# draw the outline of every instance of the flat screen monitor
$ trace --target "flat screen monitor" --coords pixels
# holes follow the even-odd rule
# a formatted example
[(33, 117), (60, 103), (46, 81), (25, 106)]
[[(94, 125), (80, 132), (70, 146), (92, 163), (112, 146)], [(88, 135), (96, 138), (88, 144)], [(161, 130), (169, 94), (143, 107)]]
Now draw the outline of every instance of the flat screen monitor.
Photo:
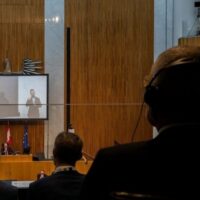
[(12, 120), (44, 120), (48, 119), (48, 74), (29, 75), (17, 74), (0, 74), (0, 121)]

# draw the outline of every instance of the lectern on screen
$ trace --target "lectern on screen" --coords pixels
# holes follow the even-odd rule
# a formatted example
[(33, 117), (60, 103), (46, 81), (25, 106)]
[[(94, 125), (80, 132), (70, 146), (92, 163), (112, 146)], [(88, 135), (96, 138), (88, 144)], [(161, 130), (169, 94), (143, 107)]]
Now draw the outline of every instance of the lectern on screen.
[(11, 120), (44, 120), (48, 119), (48, 74), (31, 75), (15, 74), (0, 74), (0, 121)]

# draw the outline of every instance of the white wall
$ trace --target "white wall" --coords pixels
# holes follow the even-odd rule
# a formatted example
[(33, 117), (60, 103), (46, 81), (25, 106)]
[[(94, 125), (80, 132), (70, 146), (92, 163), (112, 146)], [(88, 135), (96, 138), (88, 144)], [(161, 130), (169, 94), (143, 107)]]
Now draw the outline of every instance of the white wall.
[(196, 7), (195, 9), (194, 6), (194, 2), (198, 0), (174, 0), (174, 44), (178, 44), (177, 43), (178, 38), (182, 37), (186, 37), (189, 31), (194, 23), (196, 17), (197, 11)]
[(45, 143), (44, 150), (46, 157), (50, 158), (52, 155), (53, 146), (55, 138), (59, 132), (64, 131), (64, 0), (45, 0), (45, 72), (49, 74), (49, 120), (45, 124), (45, 136), (44, 141)]

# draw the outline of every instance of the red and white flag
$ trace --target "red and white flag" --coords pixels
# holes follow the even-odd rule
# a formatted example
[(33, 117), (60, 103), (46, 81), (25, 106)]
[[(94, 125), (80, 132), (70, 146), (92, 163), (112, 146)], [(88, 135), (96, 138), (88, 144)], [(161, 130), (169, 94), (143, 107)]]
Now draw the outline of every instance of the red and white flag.
[(8, 127), (7, 130), (7, 138), (6, 143), (10, 145), (12, 144), (12, 139), (10, 131), (10, 127)]

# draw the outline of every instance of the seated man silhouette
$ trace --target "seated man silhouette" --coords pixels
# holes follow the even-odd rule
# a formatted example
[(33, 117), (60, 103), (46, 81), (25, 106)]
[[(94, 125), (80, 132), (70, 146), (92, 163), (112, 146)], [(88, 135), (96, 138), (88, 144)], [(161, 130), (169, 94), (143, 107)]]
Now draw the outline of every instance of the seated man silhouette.
[(16, 153), (14, 151), (7, 142), (3, 143), (2, 142), (1, 150), (1, 154), (4, 155), (12, 155)]
[(157, 59), (152, 68), (149, 79), (146, 85), (144, 100), (148, 108), (148, 119), (151, 124), (157, 128), (159, 134), (156, 138), (149, 141), (131, 143), (103, 149), (99, 151), (85, 179), (81, 195), (81, 200), (102, 200), (109, 199), (112, 192), (121, 191), (140, 194), (148, 194), (168, 197), (172, 199), (197, 199), (198, 191), (197, 184), (200, 175), (199, 152), (200, 118), (200, 80), (199, 76), (200, 62), (200, 47), (174, 47), (163, 52)]
[(62, 200), (66, 199), (75, 200), (79, 199), (81, 186), (83, 181), (84, 175), (80, 174), (75, 168), (76, 161), (82, 158), (82, 149), (83, 143), (79, 136), (73, 133), (61, 132), (55, 139), (54, 147), (53, 151), (54, 161), (56, 168), (52, 175), (42, 178), (37, 181), (30, 184), (28, 195), (28, 199), (33, 200), (43, 199), (54, 200), (58, 199)]

